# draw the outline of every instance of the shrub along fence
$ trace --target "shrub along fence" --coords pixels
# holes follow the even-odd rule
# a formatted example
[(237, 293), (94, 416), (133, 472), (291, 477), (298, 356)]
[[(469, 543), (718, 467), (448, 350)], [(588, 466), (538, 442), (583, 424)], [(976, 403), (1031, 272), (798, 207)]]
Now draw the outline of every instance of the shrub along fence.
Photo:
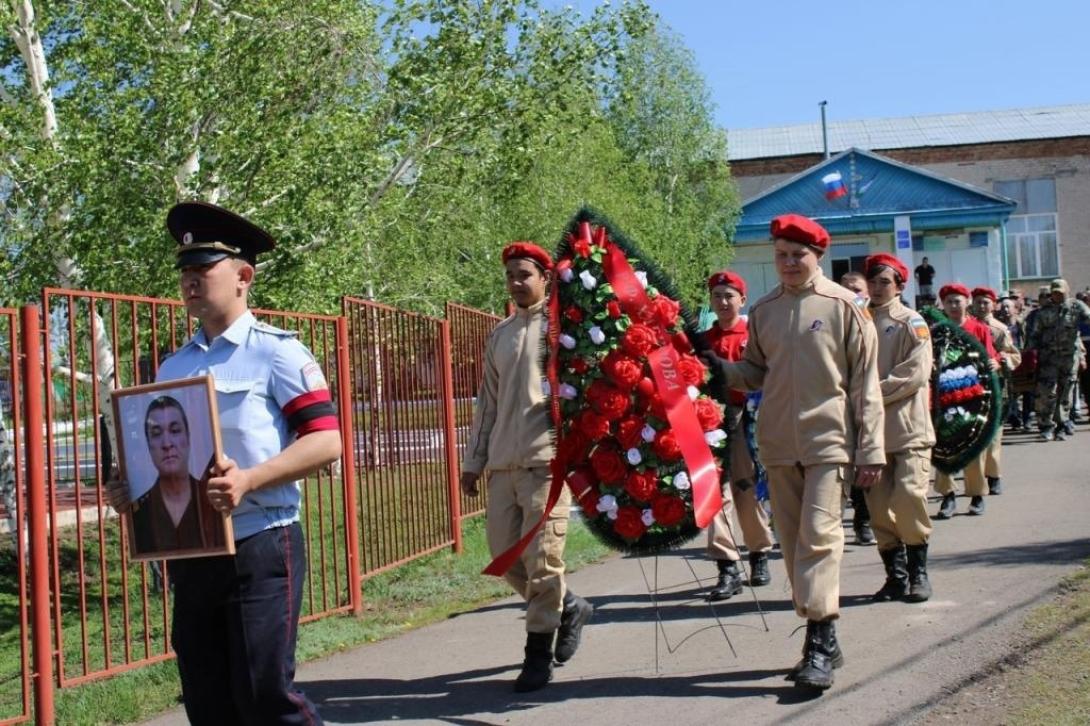
[[(0, 723), (53, 722), (53, 691), (171, 658), (169, 573), (161, 564), (129, 560), (123, 523), (107, 505), (103, 485), (115, 463), (108, 396), (110, 390), (153, 381), (160, 362), (193, 334), (193, 323), (178, 300), (46, 288), (40, 306), (0, 310), (0, 339), (8, 359), (0, 361), (0, 488), (12, 547), (0, 552), (0, 571), (8, 582), (0, 615)], [(304, 622), (340, 613), (362, 613), (362, 581), (369, 576), (448, 546), (460, 552), (462, 520), (484, 511), (482, 502), (462, 498), (458, 485), (458, 460), (468, 434), (475, 392), (481, 376), (483, 344), (499, 317), (450, 303), (444, 320), (403, 311), (369, 301), (345, 297), (341, 316), (265, 310), (254, 311), (261, 320), (297, 333), (324, 369), (340, 416), (343, 458), (303, 481), (301, 521), (307, 538), (309, 564), (302, 616)]]

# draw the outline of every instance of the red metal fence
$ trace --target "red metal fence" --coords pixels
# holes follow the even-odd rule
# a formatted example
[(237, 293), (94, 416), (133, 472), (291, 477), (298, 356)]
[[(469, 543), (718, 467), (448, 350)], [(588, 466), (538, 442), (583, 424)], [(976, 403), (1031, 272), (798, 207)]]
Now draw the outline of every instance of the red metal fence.
[[(42, 309), (24, 308), (23, 321), (37, 341), (19, 341), (15, 310), (0, 310), (0, 339), (7, 341), (10, 361), (0, 377), (0, 400), (15, 462), (14, 509), (31, 513), (31, 536), (41, 538), (42, 553), (26, 548), (24, 531), (18, 528), (10, 563), (2, 569), (20, 603), (5, 614), (0, 676), (0, 723), (26, 721), (31, 711), (30, 687), (35, 685), (39, 721), (51, 715), (52, 683), (63, 688), (174, 657), (169, 642), (171, 589), (162, 564), (129, 561), (121, 521), (106, 504), (103, 484), (116, 462), (104, 418), (105, 390), (153, 381), (160, 361), (193, 333), (192, 324), (179, 301), (49, 288), (43, 292)], [(303, 621), (361, 609), (361, 578), (448, 546), (460, 550), (463, 501), (458, 491), (458, 464), (472, 414), (472, 400), (481, 376), (484, 341), (500, 318), (456, 305), (447, 306), (447, 321), (410, 313), (367, 301), (344, 298), (342, 317), (278, 311), (254, 311), (265, 322), (296, 332), (322, 365), (340, 412), (344, 449), (343, 459), (304, 481), (301, 519), (308, 541), (309, 570), (303, 609)], [(19, 351), (38, 368), (24, 418), (20, 408)], [(36, 667), (30, 666), (27, 641), (33, 635)], [(40, 585), (39, 605), (27, 606)], [(26, 568), (28, 551), (39, 567)], [(481, 503), (465, 500), (476, 514)]]
[(0, 490), (4, 511), (4, 520), (13, 546), (0, 551), (0, 577), (3, 581), (2, 590), (6, 597), (0, 607), (0, 664), (0, 724), (19, 723), (29, 718), (30, 708), (31, 667), (29, 641), (29, 625), (26, 514), (25, 448), (21, 405), (23, 389), (19, 361), (21, 342), (17, 309), (0, 309), (0, 342), (6, 359), (0, 372)]
[[(484, 356), (485, 344), (492, 331), (500, 321), (500, 317), (479, 310), (448, 302), (445, 311), (451, 333), (450, 355), (452, 362), (452, 392), (458, 460), (462, 459), (467, 445), (473, 414), (473, 402), (484, 373)], [(473, 516), (484, 512), (487, 487), (482, 483), (479, 496), (473, 499), (460, 494), (462, 517)]]

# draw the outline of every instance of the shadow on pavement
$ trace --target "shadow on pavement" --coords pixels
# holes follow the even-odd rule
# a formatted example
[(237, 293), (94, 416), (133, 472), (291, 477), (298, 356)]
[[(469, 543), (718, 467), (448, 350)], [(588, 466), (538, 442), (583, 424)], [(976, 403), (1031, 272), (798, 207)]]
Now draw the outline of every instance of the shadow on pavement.
[(974, 550), (950, 554), (932, 554), (929, 559), (932, 570), (945, 565), (964, 566), (986, 565), (995, 566), (1017, 566), (1035, 564), (1044, 564), (1051, 565), (1082, 561), (1090, 556), (1090, 537), (1064, 541), (1045, 541), (1019, 546), (1006, 546)]
[[(787, 670), (729, 670), (715, 674), (640, 677), (623, 675), (554, 682), (540, 691), (523, 695), (513, 693), (511, 686), (519, 664), (458, 672), (427, 678), (409, 680), (387, 679), (350, 679), (306, 682), (301, 684), (309, 697), (318, 705), (323, 717), (329, 721), (346, 723), (403, 720), (440, 720), (458, 724), (493, 723), (470, 717), (476, 714), (500, 714), (521, 712), (542, 704), (556, 703), (583, 698), (595, 699), (645, 697), (667, 698), (712, 697), (719, 698), (773, 696), (783, 705), (797, 704), (820, 697), (820, 693), (798, 689), (783, 679)], [(562, 669), (557, 668), (557, 676), (562, 678)]]

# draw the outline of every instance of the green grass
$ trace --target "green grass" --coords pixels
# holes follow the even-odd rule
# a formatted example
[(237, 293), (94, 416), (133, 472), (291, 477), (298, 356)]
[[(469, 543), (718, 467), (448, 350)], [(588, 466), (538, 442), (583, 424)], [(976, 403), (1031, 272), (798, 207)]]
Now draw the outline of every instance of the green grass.
[(1080, 725), (1090, 723), (1090, 638), (1090, 561), (1085, 568), (1061, 582), (1061, 595), (1052, 602), (1035, 610), (1026, 620), (1026, 637), (1042, 644), (1026, 665), (1008, 674), (1008, 724), (1033, 724)]
[[(502, 580), (478, 574), (489, 560), (483, 529), (483, 518), (478, 517), (464, 523), (464, 553), (459, 557), (446, 549), (366, 580), (364, 587), (365, 612), (361, 617), (335, 616), (308, 623), (301, 628), (297, 656), (301, 662), (387, 638), (511, 594)], [(56, 692), (57, 723), (73, 724), (126, 723), (143, 720), (177, 704), (180, 689), (173, 661), (143, 667), (131, 672)], [(0, 660), (4, 674), (18, 673), (18, 649), (17, 608), (17, 589), (5, 587), (0, 626)], [(571, 571), (606, 556), (609, 552), (580, 524), (573, 522), (568, 534), (566, 560)], [(77, 612), (69, 609), (81, 601), (73, 571), (63, 574), (66, 635), (65, 652), (69, 663), (81, 663)], [(89, 630), (90, 662), (102, 662), (104, 652), (100, 644), (103, 631), (101, 609), (94, 607), (95, 598), (90, 598)], [(5, 716), (18, 711), (19, 684), (17, 677), (5, 684)], [(71, 566), (79, 554), (74, 532), (66, 538), (61, 554)], [(120, 635), (119, 594), (111, 597), (111, 631)], [(116, 520), (107, 524), (107, 551), (119, 550)], [(83, 561), (97, 562), (97, 540), (84, 543)], [(152, 621), (153, 638), (162, 639), (161, 612), (157, 597), (152, 601), (159, 618)], [(0, 571), (8, 574), (12, 562), (0, 561)], [(102, 588), (95, 586), (87, 591), (96, 595)], [(116, 582), (107, 591), (120, 592)], [(315, 532), (311, 530), (311, 547), (315, 545)], [(139, 574), (140, 565), (131, 566)]]

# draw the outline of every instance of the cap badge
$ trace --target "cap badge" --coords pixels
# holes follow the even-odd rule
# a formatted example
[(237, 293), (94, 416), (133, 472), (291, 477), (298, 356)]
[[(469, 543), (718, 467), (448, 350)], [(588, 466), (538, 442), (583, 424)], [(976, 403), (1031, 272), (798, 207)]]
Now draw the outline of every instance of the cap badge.
[(193, 242), (193, 232), (186, 232), (182, 238), (182, 243), (187, 246)]

